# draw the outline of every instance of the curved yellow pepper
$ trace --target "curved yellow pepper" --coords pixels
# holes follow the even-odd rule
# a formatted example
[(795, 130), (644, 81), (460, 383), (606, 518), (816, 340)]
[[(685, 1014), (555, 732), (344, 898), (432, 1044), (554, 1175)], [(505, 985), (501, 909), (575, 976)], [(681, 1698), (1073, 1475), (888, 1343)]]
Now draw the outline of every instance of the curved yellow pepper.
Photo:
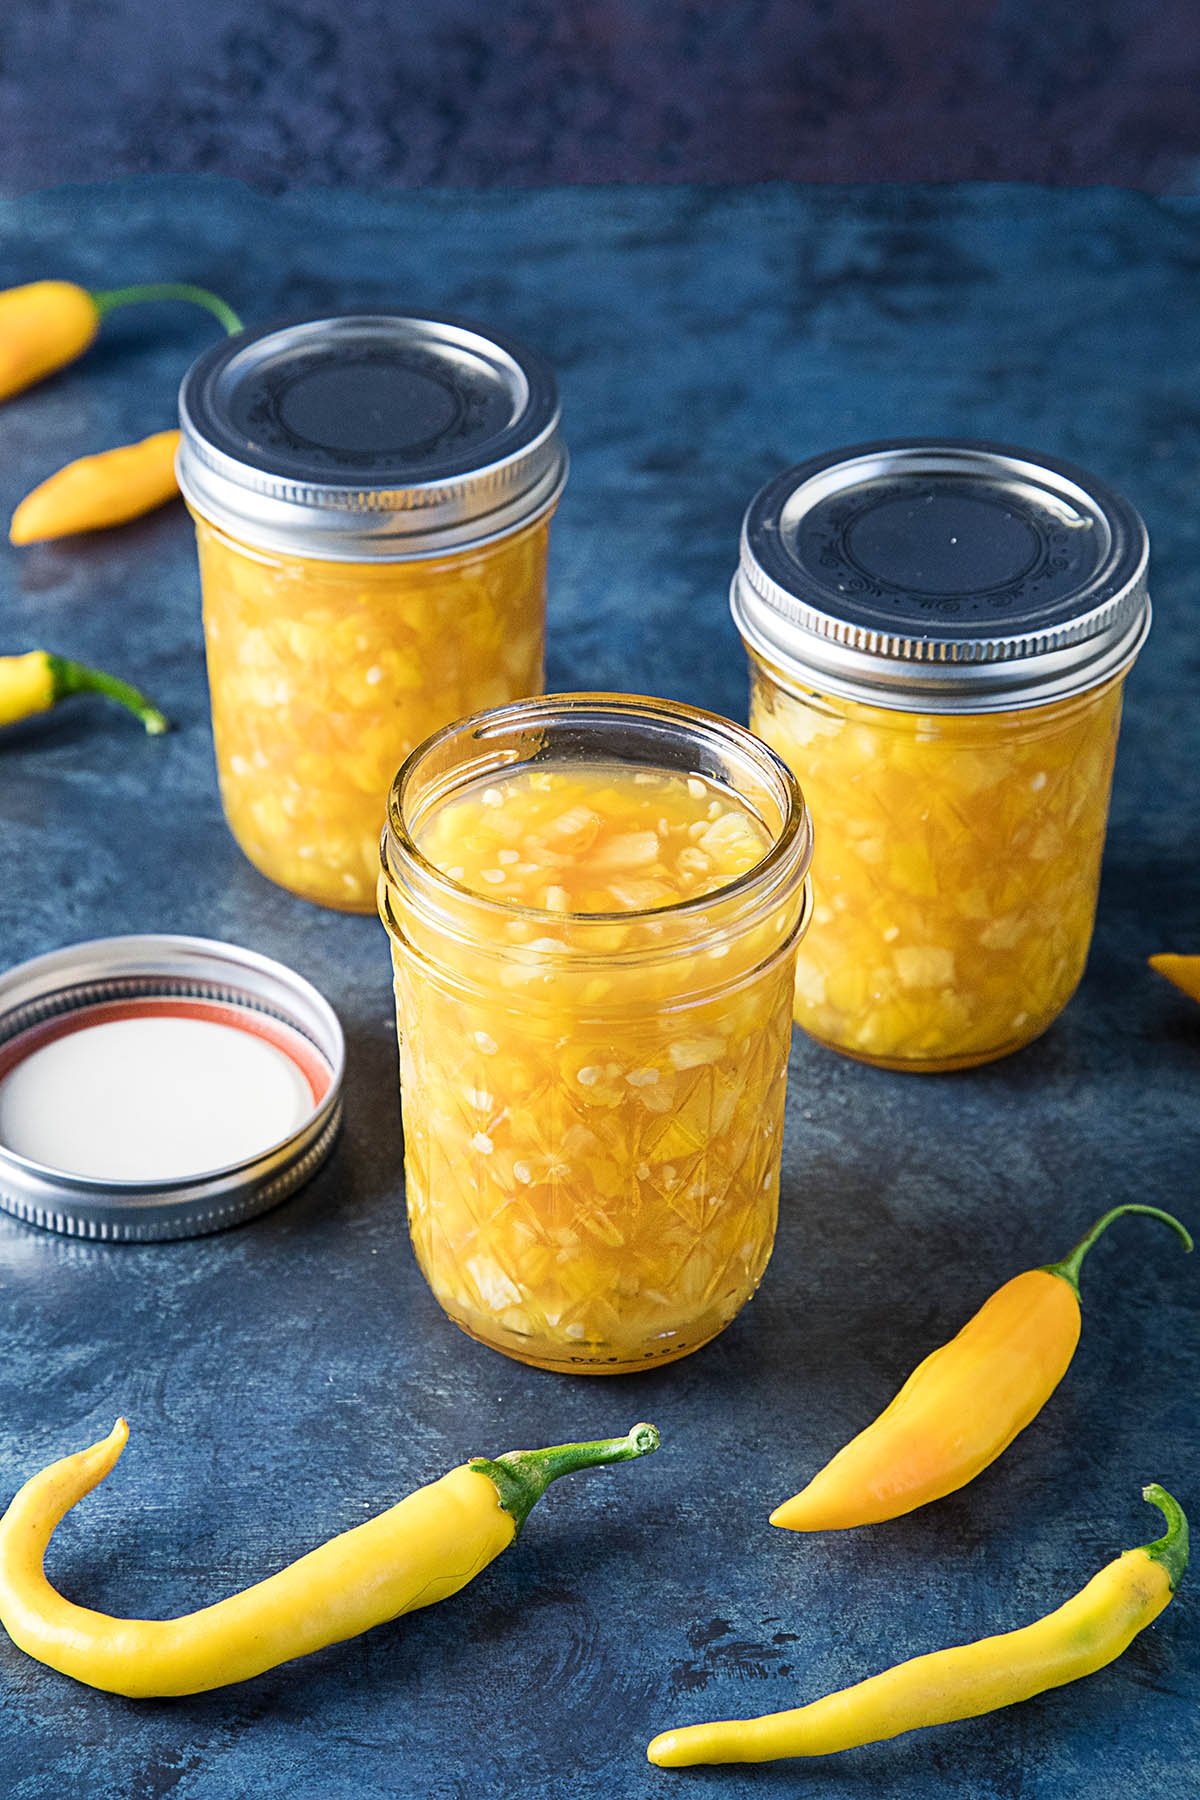
[(125, 522), (154, 509), (179, 493), (174, 464), (181, 434), (173, 429), (156, 433), (135, 444), (121, 446), (71, 462), (37, 486), (17, 506), (10, 525), (10, 542), (20, 545), (96, 530)]
[(1148, 958), (1150, 966), (1192, 999), (1200, 1002), (1200, 955), (1186, 955), (1163, 953)]
[(70, 281), (43, 280), (0, 291), (0, 400), (10, 397), (79, 357), (92, 344), (104, 316), (122, 306), (154, 301), (183, 301), (204, 307), (231, 333), (242, 329), (238, 316), (220, 297), (203, 288), (188, 283), (153, 283), (94, 293)]
[(264, 1581), (196, 1613), (164, 1621), (115, 1618), (75, 1605), (56, 1592), (44, 1574), (43, 1559), (54, 1530), (67, 1511), (111, 1472), (129, 1434), (122, 1418), (105, 1439), (40, 1471), (17, 1493), (0, 1523), (0, 1619), (12, 1640), (33, 1658), (92, 1687), (132, 1697), (156, 1697), (199, 1692), (234, 1683), (458, 1592), (511, 1543), (548, 1482), (576, 1469), (636, 1458), (658, 1448), (658, 1432), (650, 1425), (637, 1425), (624, 1437), (475, 1460), (416, 1492), (376, 1517), (329, 1541)]
[(139, 718), (148, 734), (157, 735), (169, 730), (169, 720), (140, 691), (118, 677), (42, 650), (0, 658), (0, 726), (12, 724), (50, 709), (60, 700), (76, 693), (98, 693), (117, 702)]
[(95, 338), (102, 314), (95, 299), (89, 291), (69, 281), (42, 280), (0, 292), (0, 399), (5, 399), (31, 385), (82, 354)]
[(1173, 1216), (1151, 1206), (1127, 1204), (1105, 1213), (1063, 1262), (1020, 1274), (1001, 1287), (951, 1341), (929, 1355), (909, 1377), (885, 1411), (826, 1464), (802, 1491), (775, 1509), (769, 1522), (787, 1529), (806, 1531), (840, 1529), (892, 1519), (959, 1489), (990, 1465), (1038, 1413), (1069, 1367), (1080, 1335), (1079, 1269), (1089, 1249), (1114, 1220), (1129, 1213), (1147, 1214), (1172, 1226), (1190, 1251), (1192, 1237)]
[(657, 1735), (647, 1749), (650, 1762), (666, 1767), (825, 1755), (894, 1737), (909, 1730), (971, 1717), (1002, 1708), (1091, 1674), (1119, 1657), (1133, 1639), (1167, 1606), (1188, 1563), (1188, 1525), (1181, 1506), (1156, 1483), (1143, 1488), (1144, 1498), (1162, 1509), (1168, 1524), (1166, 1535), (1152, 1544), (1125, 1552), (1096, 1574), (1080, 1592), (1054, 1612), (1024, 1628), (912, 1659), (803, 1707), (748, 1720), (731, 1720), (682, 1728)]

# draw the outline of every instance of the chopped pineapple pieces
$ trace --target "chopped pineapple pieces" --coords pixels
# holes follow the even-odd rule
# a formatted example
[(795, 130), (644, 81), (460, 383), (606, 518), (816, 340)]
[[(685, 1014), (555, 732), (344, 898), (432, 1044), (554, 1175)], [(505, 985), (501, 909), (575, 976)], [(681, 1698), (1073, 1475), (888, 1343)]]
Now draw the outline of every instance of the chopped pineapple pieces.
[(198, 517), (197, 526), (217, 766), (225, 812), (238, 844), (265, 875), (306, 898), (345, 910), (372, 911), (388, 789), (401, 762), (416, 743), (457, 717), (541, 691), (547, 520), (484, 547), (439, 559), (370, 563), (317, 561), (260, 552), (236, 543)]
[[(442, 932), (395, 891), (393, 950), (401, 1041), (409, 1219), (417, 1259), (445, 1311), (469, 1333), (519, 1359), (547, 1367), (602, 1373), (649, 1366), (685, 1354), (719, 1333), (755, 1290), (771, 1252), (776, 1220), (784, 1081), (790, 1034), (796, 887), (766, 911), (730, 912), (729, 887), (770, 850), (771, 834), (736, 795), (704, 779), (636, 766), (578, 764), (508, 770), (435, 805), (413, 828), (423, 856), (490, 903), (545, 910), (544, 920), (475, 914), (468, 929)], [(655, 911), (711, 894), (703, 918)], [(715, 839), (697, 866), (690, 826)], [(500, 862), (501, 846), (518, 842), (524, 862)]]
[[(771, 848), (765, 825), (732, 793), (702, 779), (660, 770), (627, 773), (618, 766), (556, 767), (532, 765), (449, 800), (424, 821), (418, 835), (422, 854), (439, 869), (455, 869), (459, 885), (525, 907), (571, 913), (633, 913), (653, 910), (710, 893), (753, 868)], [(703, 826), (702, 851), (695, 848), (689, 831), (699, 821)], [(512, 840), (521, 846), (515, 858), (507, 847)]]
[(890, 1066), (938, 1070), (987, 1061), (1037, 1037), (1065, 1005), (1081, 976), (1091, 936), (1121, 702), (1120, 680), (1082, 697), (1020, 712), (977, 715), (919, 715), (784, 691), (759, 667), (753, 683), (751, 727), (789, 763), (800, 781), (814, 819), (814, 923), (799, 952), (795, 1017), (815, 1038), (855, 1056)]

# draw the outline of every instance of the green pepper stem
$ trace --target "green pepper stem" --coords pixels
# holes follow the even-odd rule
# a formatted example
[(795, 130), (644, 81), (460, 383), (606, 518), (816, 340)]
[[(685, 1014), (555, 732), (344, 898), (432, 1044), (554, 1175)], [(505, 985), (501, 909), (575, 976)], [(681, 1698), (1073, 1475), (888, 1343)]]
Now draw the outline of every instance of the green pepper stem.
[(192, 284), (180, 283), (151, 283), (95, 292), (91, 296), (101, 319), (119, 307), (145, 302), (178, 300), (198, 305), (210, 312), (230, 335), (243, 330), (241, 319), (225, 301), (209, 290)]
[(1176, 1590), (1188, 1564), (1189, 1556), (1189, 1530), (1187, 1517), (1179, 1503), (1157, 1483), (1150, 1483), (1142, 1489), (1143, 1499), (1161, 1509), (1167, 1521), (1167, 1531), (1161, 1538), (1143, 1547), (1149, 1559), (1162, 1563), (1166, 1571), (1172, 1592)]
[(170, 729), (169, 720), (140, 691), (120, 678), (57, 655), (49, 654), (54, 702), (70, 695), (80, 693), (99, 693), (117, 702), (138, 717), (149, 735), (159, 735)]
[(537, 1450), (508, 1452), (495, 1459), (475, 1458), (470, 1463), (470, 1468), (488, 1476), (497, 1489), (502, 1507), (514, 1519), (518, 1533), (528, 1514), (553, 1480), (576, 1470), (638, 1458), (657, 1449), (660, 1443), (659, 1433), (653, 1425), (643, 1423), (635, 1426), (624, 1437), (565, 1444)]
[(1172, 1215), (1158, 1208), (1143, 1204), (1129, 1203), (1112, 1208), (1095, 1223), (1064, 1260), (1044, 1267), (1046, 1272), (1058, 1276), (1067, 1282), (1079, 1297), (1079, 1275), (1082, 1262), (1094, 1244), (1115, 1220), (1127, 1214), (1140, 1214), (1155, 1218), (1171, 1227), (1178, 1235), (1189, 1253), (1193, 1247), (1192, 1237), (1184, 1225)]

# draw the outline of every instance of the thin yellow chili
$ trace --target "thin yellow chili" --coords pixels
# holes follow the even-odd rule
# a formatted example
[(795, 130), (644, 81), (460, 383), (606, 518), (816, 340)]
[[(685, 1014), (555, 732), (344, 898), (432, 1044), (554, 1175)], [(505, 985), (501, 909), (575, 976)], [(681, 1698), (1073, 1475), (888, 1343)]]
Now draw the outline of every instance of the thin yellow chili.
[(161, 301), (181, 301), (200, 306), (214, 315), (229, 333), (242, 329), (237, 314), (218, 295), (189, 283), (157, 283), (93, 292), (66, 280), (42, 280), (0, 291), (0, 401), (12, 396), (79, 357), (92, 343), (104, 318), (114, 310), (132, 304)]
[(1189, 955), (1162, 953), (1149, 958), (1150, 966), (1192, 999), (1200, 1002), (1200, 955)]
[(157, 735), (169, 730), (169, 720), (139, 690), (117, 677), (63, 657), (42, 650), (0, 658), (0, 727), (15, 723), (48, 710), (68, 696), (94, 692), (114, 700), (139, 718), (148, 734)]
[(1072, 1359), (1080, 1333), (1079, 1270), (1088, 1251), (1114, 1221), (1127, 1214), (1143, 1214), (1169, 1224), (1191, 1251), (1191, 1235), (1175, 1217), (1149, 1205), (1125, 1204), (1106, 1213), (1062, 1262), (1022, 1273), (997, 1290), (953, 1339), (929, 1355), (912, 1373), (884, 1412), (834, 1456), (802, 1490), (770, 1514), (771, 1524), (798, 1531), (841, 1529), (895, 1518), (961, 1488), (992, 1463), (1039, 1412), (1064, 1375)]
[(578, 1469), (637, 1458), (658, 1448), (659, 1436), (653, 1425), (636, 1425), (626, 1436), (471, 1461), (240, 1593), (181, 1618), (153, 1621), (111, 1617), (70, 1603), (47, 1582), (42, 1563), (54, 1529), (70, 1508), (111, 1472), (128, 1438), (123, 1418), (105, 1439), (40, 1471), (18, 1492), (0, 1522), (0, 1619), (12, 1640), (31, 1657), (94, 1688), (141, 1699), (200, 1692), (240, 1681), (454, 1594), (509, 1546), (550, 1481)]
[(1188, 1525), (1182, 1507), (1156, 1483), (1143, 1488), (1143, 1498), (1162, 1509), (1168, 1523), (1165, 1535), (1153, 1543), (1124, 1553), (1098, 1572), (1080, 1592), (1049, 1615), (1021, 1629), (918, 1657), (807, 1705), (753, 1719), (715, 1722), (667, 1731), (654, 1738), (647, 1751), (650, 1762), (666, 1767), (827, 1755), (920, 1728), (985, 1714), (1089, 1675), (1115, 1660), (1168, 1604), (1188, 1563)]
[(41, 483), (20, 502), (11, 520), (10, 539), (17, 546), (95, 530), (122, 523), (153, 510), (179, 493), (174, 463), (180, 436), (178, 430), (166, 430), (131, 445), (122, 446), (71, 462)]

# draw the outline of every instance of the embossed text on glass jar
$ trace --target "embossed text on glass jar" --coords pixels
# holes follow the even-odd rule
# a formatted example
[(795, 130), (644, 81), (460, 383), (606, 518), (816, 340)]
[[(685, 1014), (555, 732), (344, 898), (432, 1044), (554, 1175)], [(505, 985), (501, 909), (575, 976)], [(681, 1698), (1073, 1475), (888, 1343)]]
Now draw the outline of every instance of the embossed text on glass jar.
[(628, 1371), (683, 1356), (718, 1334), (754, 1291), (769, 1258), (775, 1230), (795, 948), (806, 923), (809, 820), (795, 783), (772, 752), (730, 722), (666, 702), (583, 695), (513, 706), (442, 732), (410, 757), (392, 789), (379, 900), (391, 936), (400, 1041), (409, 1220), (415, 1254), (448, 1316), (482, 1342), (538, 1366), (588, 1373)]

